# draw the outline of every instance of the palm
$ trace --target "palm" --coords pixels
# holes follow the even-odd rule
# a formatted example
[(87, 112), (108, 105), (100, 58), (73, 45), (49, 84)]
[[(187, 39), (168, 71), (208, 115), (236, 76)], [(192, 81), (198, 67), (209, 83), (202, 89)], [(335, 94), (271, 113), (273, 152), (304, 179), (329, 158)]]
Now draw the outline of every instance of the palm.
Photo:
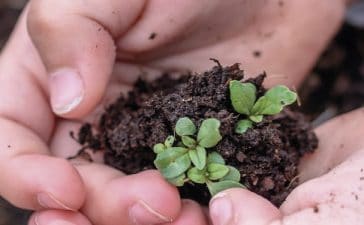
[[(136, 74), (140, 68), (161, 71), (187, 71), (200, 72), (212, 67), (208, 59), (213, 58), (220, 60), (222, 64), (229, 65), (237, 62), (241, 63), (244, 70), (250, 75), (255, 75), (265, 70), (270, 76), (279, 75), (279, 79), (267, 82), (272, 83), (276, 82), (297, 85), (303, 78), (328, 40), (329, 36), (319, 36), (312, 40), (312, 34), (321, 32), (330, 34), (334, 32), (340, 21), (337, 15), (341, 15), (343, 8), (329, 2), (305, 1), (273, 1), (269, 2), (260, 0), (235, 0), (231, 1), (208, 1), (204, 3), (196, 3), (192, 1), (175, 2), (169, 5), (162, 1), (152, 1), (148, 7), (149, 11), (124, 35), (116, 41), (117, 51), (117, 59), (121, 66), (117, 71), (123, 71), (122, 76)], [(122, 67), (126, 64), (136, 69), (129, 73), (128, 67)], [(325, 23), (328, 19), (332, 20), (330, 26)], [(316, 25), (307, 27), (304, 25), (312, 23)], [(167, 13), (158, 13), (161, 9)], [(301, 32), (304, 27), (305, 32)]]
[[(288, 204), (285, 208), (292, 212), (300, 208), (311, 208), (315, 206), (321, 206), (326, 210), (330, 208), (342, 208), (342, 215), (337, 215), (337, 219), (346, 217), (345, 215), (351, 213), (351, 209), (355, 208), (359, 211), (364, 210), (360, 200), (363, 196), (362, 188), (363, 176), (364, 171), (362, 167), (364, 141), (360, 137), (363, 131), (363, 120), (361, 114), (364, 109), (359, 109), (352, 112), (334, 119), (323, 125), (316, 130), (317, 133), (320, 138), (320, 142), (318, 150), (314, 154), (305, 157), (301, 164), (301, 181), (309, 181), (302, 185), (292, 194)], [(324, 212), (329, 214), (331, 210)], [(332, 130), (338, 131), (333, 134)], [(309, 196), (308, 192), (312, 193)]]
[[(301, 182), (306, 182), (299, 186), (291, 193), (283, 204), (279, 211), (275, 209), (270, 205), (266, 203), (256, 210), (255, 215), (260, 215), (267, 221), (265, 224), (355, 224), (361, 224), (363, 220), (363, 213), (364, 209), (362, 204), (364, 171), (362, 167), (364, 142), (360, 137), (363, 132), (363, 125), (364, 121), (362, 118), (363, 109), (359, 109), (352, 112), (334, 119), (316, 129), (316, 132), (319, 137), (319, 147), (314, 154), (306, 156), (302, 161), (300, 171), (300, 176)], [(333, 134), (333, 130), (338, 131)], [(266, 209), (270, 209), (269, 213)], [(251, 221), (255, 221), (253, 217)]]

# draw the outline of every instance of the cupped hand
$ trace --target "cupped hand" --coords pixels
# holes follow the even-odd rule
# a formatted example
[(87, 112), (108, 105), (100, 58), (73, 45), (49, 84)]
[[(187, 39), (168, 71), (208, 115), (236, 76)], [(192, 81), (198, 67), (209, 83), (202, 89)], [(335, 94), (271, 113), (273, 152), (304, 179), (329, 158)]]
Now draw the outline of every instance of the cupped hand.
[(2, 149), (0, 157), (0, 194), (17, 206), (40, 211), (30, 219), (30, 224), (40, 225), (60, 221), (76, 224), (157, 224), (174, 220), (173, 224), (206, 224), (201, 208), (192, 201), (180, 201), (176, 189), (172, 187), (155, 171), (148, 171), (129, 176), (101, 164), (81, 162), (70, 163), (62, 158), (72, 155), (80, 147), (68, 136), (71, 130), (75, 131), (83, 121), (95, 122), (101, 109), (121, 92), (127, 90), (137, 78), (136, 74), (147, 73), (152, 77), (164, 72), (202, 71), (212, 66), (207, 58), (218, 58), (223, 64), (242, 63), (247, 74), (254, 75), (265, 69), (269, 75), (268, 83), (284, 83), (291, 86), (299, 84), (329, 39), (339, 26), (344, 10), (343, 0), (305, 1), (265, 1), (261, 0), (205, 1), (185, 1), (139, 0), (133, 1), (115, 0), (99, 1), (95, 0), (85, 1), (78, 0), (56, 1), (34, 0), (29, 3), (12, 37), (0, 57), (0, 94), (2, 98), (0, 105), (0, 143)]
[(290, 225), (309, 225), (313, 224), (328, 225), (337, 224), (343, 225), (347, 224), (354, 225), (362, 224), (364, 219), (364, 141), (361, 137), (364, 132), (364, 108), (361, 108), (332, 120), (315, 129), (319, 139), (319, 146), (315, 153), (307, 156), (302, 160), (299, 175), (302, 183), (290, 194), (279, 209), (273, 206), (270, 202), (255, 194), (246, 190), (232, 189), (221, 193), (210, 202), (210, 213), (214, 225), (277, 225), (281, 224)]

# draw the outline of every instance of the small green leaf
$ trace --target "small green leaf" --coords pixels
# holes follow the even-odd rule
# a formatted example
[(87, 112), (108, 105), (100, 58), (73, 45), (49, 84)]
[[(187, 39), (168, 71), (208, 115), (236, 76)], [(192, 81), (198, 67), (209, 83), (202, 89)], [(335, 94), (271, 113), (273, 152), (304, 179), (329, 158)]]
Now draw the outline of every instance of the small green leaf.
[(215, 163), (211, 163), (207, 165), (208, 178), (211, 180), (217, 180), (222, 178), (227, 175), (228, 171), (229, 173), (229, 168), (227, 166), (220, 164)]
[(241, 114), (248, 115), (250, 115), (250, 112), (255, 102), (256, 98), (256, 86), (250, 83), (242, 83), (236, 80), (232, 80), (229, 85), (231, 102), (235, 111)]
[(192, 135), (196, 133), (196, 127), (192, 121), (187, 117), (182, 117), (184, 118), (181, 118), (177, 121), (175, 129), (177, 134), (180, 136), (185, 136)]
[(229, 170), (229, 172), (222, 178), (219, 180), (222, 181), (227, 180), (239, 182), (241, 178), (240, 172), (234, 167), (230, 166), (228, 166)]
[(193, 164), (200, 170), (204, 169), (206, 165), (206, 161), (207, 155), (205, 148), (198, 146), (197, 145), (196, 150), (191, 150), (187, 153), (189, 153), (189, 156)]
[(185, 146), (189, 148), (193, 148), (195, 147), (197, 142), (196, 141), (196, 140), (188, 136), (182, 136), (182, 142)]
[(258, 100), (253, 107), (252, 111), (252, 115), (274, 115), (282, 111), (283, 107), (291, 104), (295, 102), (297, 98), (297, 94), (294, 92), (290, 91), (287, 87), (280, 85), (279, 85), (272, 88), (265, 93), (265, 95), (258, 99)]
[(200, 170), (195, 167), (194, 167), (190, 169), (189, 169), (187, 173), (188, 178), (192, 181), (196, 183), (202, 184), (206, 183), (207, 179), (206, 177), (205, 170)]
[(215, 163), (225, 165), (225, 162), (223, 158), (219, 153), (216, 152), (212, 152), (208, 154), (207, 160), (207, 164)]
[(165, 145), (161, 143), (157, 143), (159, 144), (155, 144), (153, 147), (153, 149), (154, 153), (158, 154), (162, 152), (166, 149)]
[(279, 103), (283, 106), (289, 105), (293, 103), (297, 100), (297, 94), (285, 86), (283, 85), (279, 85), (270, 89), (263, 95), (275, 102)]
[(278, 104), (265, 96), (261, 96), (255, 104), (252, 110), (252, 116), (255, 115), (273, 115), (279, 113), (283, 108), (283, 106), (282, 105), (278, 103)]
[(237, 124), (236, 123), (235, 131), (236, 133), (241, 134), (245, 133), (248, 129), (249, 127), (250, 129), (253, 125), (252, 121), (250, 120), (244, 119), (246, 120), (239, 120)]
[(249, 116), (249, 119), (253, 121), (254, 122), (259, 123), (263, 120), (263, 116), (261, 115), (257, 115), (255, 116)]
[(188, 151), (188, 149), (181, 147), (170, 147), (172, 148), (168, 148), (162, 152), (158, 154), (157, 155), (156, 159), (154, 160), (154, 164), (156, 167), (159, 170), (166, 167), (173, 162), (179, 157), (187, 153)]
[(191, 161), (188, 155), (189, 154), (184, 154), (176, 159), (175, 161), (170, 163), (167, 167), (161, 168), (160, 171), (163, 176), (168, 179), (173, 178), (179, 176), (189, 169), (189, 168), (191, 165)]
[(164, 144), (167, 148), (169, 148), (173, 146), (175, 140), (174, 136), (171, 135), (167, 137)]
[(203, 121), (201, 125), (197, 136), (197, 140), (199, 145), (206, 148), (210, 148), (216, 146), (218, 143), (222, 138), (219, 131), (220, 123), (220, 121), (216, 119), (212, 118)]
[(172, 178), (168, 179), (168, 182), (178, 187), (180, 187), (184, 185), (186, 177), (185, 173), (181, 174), (181, 175), (174, 178)]
[(245, 186), (239, 183), (234, 181), (226, 180), (227, 181), (211, 182), (207, 182), (207, 186), (211, 195), (212, 196), (213, 196), (222, 191), (232, 188), (246, 188)]

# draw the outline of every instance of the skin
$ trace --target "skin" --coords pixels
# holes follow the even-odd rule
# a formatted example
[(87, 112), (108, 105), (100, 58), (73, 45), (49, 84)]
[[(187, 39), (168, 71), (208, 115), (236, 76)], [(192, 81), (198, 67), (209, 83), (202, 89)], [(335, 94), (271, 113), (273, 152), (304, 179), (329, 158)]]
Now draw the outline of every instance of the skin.
[[(73, 154), (80, 147), (68, 137), (70, 129), (76, 131), (83, 121), (94, 122), (101, 109), (122, 91), (126, 91), (137, 78), (135, 74), (147, 73), (151, 79), (163, 71), (180, 72), (189, 70), (199, 72), (211, 67), (210, 57), (218, 58), (223, 65), (241, 62), (245, 71), (252, 77), (264, 69), (268, 73), (267, 86), (279, 83), (294, 87), (298, 86), (341, 23), (345, 8), (344, 0), (315, 0), (268, 1), (258, 0), (208, 1), (176, 0), (167, 2), (160, 0), (142, 0), (128, 1), (124, 0), (90, 1), (73, 0), (57, 1), (32, 0), (25, 10), (10, 40), (0, 56), (0, 145), (4, 150), (0, 151), (0, 183), (0, 194), (16, 206), (38, 211), (30, 219), (29, 224), (85, 224), (112, 225), (116, 220), (120, 224), (157, 224), (174, 221), (168, 224), (222, 224), (213, 209), (225, 204), (219, 200), (229, 199), (231, 205), (230, 218), (225, 224), (290, 224), (293, 219), (305, 217), (301, 224), (311, 224), (318, 216), (312, 213), (312, 205), (320, 205), (320, 224), (332, 223), (331, 214), (347, 216), (355, 221), (361, 206), (357, 201), (356, 205), (343, 195), (334, 204), (325, 198), (330, 191), (347, 194), (357, 187), (357, 164), (349, 161), (339, 166), (336, 173), (327, 171), (342, 162), (354, 152), (361, 158), (360, 151), (363, 147), (358, 138), (351, 140), (347, 134), (354, 127), (344, 126), (341, 120), (355, 121), (352, 126), (363, 123), (362, 110), (330, 122), (316, 130), (322, 138), (318, 152), (304, 160), (301, 168), (303, 180), (311, 180), (296, 189), (281, 208), (277, 209), (264, 200), (248, 191), (232, 189), (211, 202), (211, 221), (207, 220), (203, 210), (194, 202), (179, 199), (176, 189), (164, 181), (156, 171), (148, 171), (129, 176), (99, 163), (89, 163), (79, 160), (70, 162), (62, 159)], [(332, 139), (332, 130), (341, 130), (335, 134), (336, 139)], [(261, 51), (260, 57), (254, 57), (254, 51)], [(340, 202), (348, 206), (345, 210), (340, 208)], [(316, 195), (304, 195), (309, 191), (314, 191)], [(95, 155), (95, 159), (101, 159), (101, 155)], [(156, 34), (154, 39), (150, 39), (152, 33)], [(360, 126), (354, 129), (359, 133)]]
[[(279, 210), (266, 200), (246, 190), (232, 189), (221, 193), (210, 202), (210, 213), (215, 225), (243, 225), (247, 224), (266, 225), (278, 225), (339, 224), (362, 224), (364, 208), (364, 168), (363, 164), (364, 154), (364, 142), (360, 136), (364, 131), (364, 122), (363, 118), (364, 108), (362, 108), (331, 120), (315, 130), (320, 140), (318, 149), (314, 154), (306, 156), (301, 164), (300, 172), (301, 184), (290, 194)], [(232, 209), (227, 213), (226, 208)]]

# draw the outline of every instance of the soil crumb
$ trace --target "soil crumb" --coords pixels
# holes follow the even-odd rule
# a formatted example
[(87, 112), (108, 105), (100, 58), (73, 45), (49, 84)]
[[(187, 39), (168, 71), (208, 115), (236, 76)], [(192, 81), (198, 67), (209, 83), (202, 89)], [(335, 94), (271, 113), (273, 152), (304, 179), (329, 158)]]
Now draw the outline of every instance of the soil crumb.
[(152, 40), (156, 38), (157, 34), (154, 32), (150, 34), (149, 39), (150, 40)]
[(262, 54), (261, 51), (257, 50), (253, 52), (254, 57), (259, 58), (261, 55)]
[(314, 206), (313, 211), (315, 213), (319, 213), (319, 207), (318, 206)]

